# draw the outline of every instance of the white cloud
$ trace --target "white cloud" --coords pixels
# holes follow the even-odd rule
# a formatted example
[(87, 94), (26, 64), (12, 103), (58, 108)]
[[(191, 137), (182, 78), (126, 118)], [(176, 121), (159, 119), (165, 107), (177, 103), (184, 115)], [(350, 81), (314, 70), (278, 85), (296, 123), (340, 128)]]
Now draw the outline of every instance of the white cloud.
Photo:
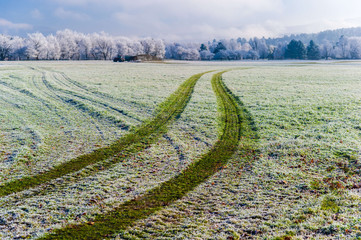
[(213, 26), (205, 24), (186, 26), (182, 28), (178, 28), (177, 31), (164, 31), (157, 36), (172, 41), (181, 41), (179, 42), (188, 41), (205, 41), (214, 39), (235, 39), (240, 37), (245, 38), (260, 37), (278, 37), (282, 35), (282, 31), (283, 27), (278, 28), (268, 24), (270, 23), (266, 23), (264, 24), (253, 24), (245, 25), (241, 27), (226, 27), (220, 28)]
[(32, 29), (32, 25), (24, 23), (14, 23), (5, 19), (0, 18), (0, 28), (10, 29), (15, 30), (27, 30)]
[[(213, 38), (260, 37), (277, 37), (285, 34), (307, 32), (315, 32), (343, 27), (352, 27), (361, 26), (361, 19), (359, 19), (359, 10), (361, 6), (361, 0), (302, 0), (181, 0), (41, 0), (51, 4), (55, 10), (55, 16), (62, 19), (79, 20), (77, 28), (83, 28), (89, 31), (105, 31), (115, 35), (121, 35), (162, 37), (168, 40), (184, 40), (205, 41)], [(40, 16), (39, 12), (33, 10), (33, 17)], [(65, 25), (59, 22), (59, 26)], [(55, 24), (57, 19), (52, 20)]]
[(41, 13), (38, 9), (35, 9), (31, 11), (31, 14), (32, 18), (37, 19), (42, 19), (42, 17), (43, 17)]
[[(221, 1), (217, 0), (178, 0), (174, 1), (164, 0), (140, 0), (136, 1), (122, 0), (113, 0), (105, 3), (105, 5), (119, 5), (124, 11), (128, 11), (144, 13), (154, 13), (154, 15), (161, 12), (161, 16), (183, 17), (202, 16), (202, 17), (223, 20), (231, 19), (233, 20), (245, 18), (253, 15), (259, 13), (272, 11), (277, 12), (282, 7), (282, 1), (278, 0), (255, 0), (251, 1), (247, 0), (225, 0)], [(90, 0), (93, 2), (97, 2), (99, 0)]]
[(340, 19), (336, 20), (337, 19), (329, 20), (325, 20), (321, 21), (319, 25), (320, 31), (323, 29), (331, 29), (344, 28), (348, 28), (361, 26), (361, 20), (360, 16), (355, 18)]
[(284, 31), (283, 29), (282, 33), (287, 34), (311, 33), (315, 33), (326, 30), (332, 30), (336, 29), (345, 28), (360, 27), (361, 25), (361, 18), (353, 18), (349, 19), (333, 19), (331, 20), (327, 19), (323, 19), (311, 21), (301, 24), (294, 24), (285, 26)]
[(56, 16), (63, 19), (69, 19), (85, 21), (85, 20), (89, 20), (90, 18), (87, 14), (75, 12), (76, 11), (65, 10), (64, 8), (60, 7), (56, 9), (54, 13), (55, 15)]
[[(180, 1), (158, 0), (142, 0), (134, 1), (114, 0), (106, 3), (109, 4), (118, 4), (120, 10), (113, 15), (118, 22), (119, 28), (124, 30), (128, 33), (132, 31), (135, 32), (141, 32), (144, 34), (156, 34), (161, 37), (172, 40), (181, 38), (203, 40), (213, 38), (218, 38), (237, 37), (241, 36), (250, 37), (252, 22), (263, 22), (268, 20), (264, 16), (272, 14), (277, 15), (283, 10), (282, 0), (225, 0), (221, 1), (217, 0), (184, 0)], [(259, 28), (257, 34), (261, 32), (272, 33), (271, 30), (266, 31)], [(246, 25), (250, 27), (245, 31)], [(90, 0), (94, 2), (98, 0)]]
[(258, 12), (273, 11), (278, 11), (283, 5), (281, 0), (221, 0), (171, 0), (173, 1), (165, 0), (52, 0), (50, 1), (55, 2), (60, 6), (86, 6), (95, 5), (101, 8), (123, 9), (125, 11), (136, 11), (141, 14), (147, 12), (161, 12), (164, 14), (174, 13), (178, 16), (182, 15), (187, 15), (188, 13), (195, 14), (200, 14), (210, 16), (222, 16), (226, 18), (230, 16), (237, 17), (242, 17), (251, 15)]

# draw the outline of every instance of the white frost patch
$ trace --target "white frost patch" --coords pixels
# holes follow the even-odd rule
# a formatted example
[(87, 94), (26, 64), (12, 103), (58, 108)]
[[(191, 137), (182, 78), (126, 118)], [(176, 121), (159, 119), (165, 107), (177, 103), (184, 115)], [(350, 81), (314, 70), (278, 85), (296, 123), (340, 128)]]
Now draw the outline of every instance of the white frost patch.
[(349, 191), (349, 193), (352, 197), (353, 196), (361, 197), (361, 189), (353, 189)]

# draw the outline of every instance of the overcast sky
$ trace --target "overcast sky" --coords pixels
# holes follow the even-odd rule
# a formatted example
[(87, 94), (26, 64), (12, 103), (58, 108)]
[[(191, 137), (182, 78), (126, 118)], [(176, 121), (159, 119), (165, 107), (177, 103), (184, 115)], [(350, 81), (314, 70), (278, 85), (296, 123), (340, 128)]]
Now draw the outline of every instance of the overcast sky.
[(28, 33), (39, 31), (46, 35), (67, 28), (85, 33), (90, 33), (104, 31), (112, 35), (134, 37), (152, 37), (175, 41), (205, 41), (215, 39), (245, 37), (275, 37), (293, 33), (308, 33), (337, 28), (361, 26), (361, 0), (355, 0), (0, 0), (0, 33), (24, 36)]

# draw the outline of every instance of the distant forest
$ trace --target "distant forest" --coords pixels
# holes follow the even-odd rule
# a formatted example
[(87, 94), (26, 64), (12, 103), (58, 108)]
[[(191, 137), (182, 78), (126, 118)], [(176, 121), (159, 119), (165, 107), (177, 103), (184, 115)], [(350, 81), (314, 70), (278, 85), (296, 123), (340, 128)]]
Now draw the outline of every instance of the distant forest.
[(329, 30), (313, 34), (302, 34), (285, 36), (281, 38), (255, 38), (248, 39), (242, 38), (213, 40), (201, 43), (185, 43), (167, 42), (161, 39), (146, 38), (142, 39), (132, 39), (125, 37), (115, 37), (103, 32), (90, 34), (85, 34), (67, 29), (46, 36), (38, 32), (29, 34), (25, 38), (0, 34), (0, 60), (110, 60), (117, 57), (144, 55), (149, 55), (163, 59), (188, 60), (215, 60), (272, 59), (276, 60), (289, 59), (308, 59), (312, 60), (327, 59), (361, 59), (361, 27), (359, 28), (349, 28), (334, 30)]

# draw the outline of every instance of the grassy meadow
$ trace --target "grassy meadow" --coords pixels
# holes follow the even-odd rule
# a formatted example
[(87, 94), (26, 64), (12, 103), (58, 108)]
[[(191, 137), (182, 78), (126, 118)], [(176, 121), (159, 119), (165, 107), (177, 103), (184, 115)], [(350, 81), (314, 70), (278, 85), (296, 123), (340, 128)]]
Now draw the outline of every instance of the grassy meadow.
[(161, 137), (139, 152), (126, 156), (110, 168), (90, 174), (84, 169), (53, 180), (47, 184), (0, 198), (0, 239), (35, 239), (71, 224), (92, 224), (95, 217), (107, 213), (128, 200), (138, 198), (166, 181), (175, 177), (213, 148), (222, 131), (221, 116), (211, 81), (213, 74), (227, 70), (222, 76), (223, 82), (249, 113), (258, 138), (241, 135), (238, 150), (218, 172), (180, 199), (112, 236), (103, 237), (109, 239), (352, 239), (361, 238), (361, 70), (361, 62), (345, 61), (305, 62), (301, 61), (229, 62), (116, 63), (98, 61), (80, 62), (2, 62), (0, 66), (0, 185), (40, 173), (76, 157), (110, 145), (156, 115), (160, 104), (175, 91), (183, 82), (194, 74), (214, 70), (199, 79), (188, 104), (178, 119), (170, 124), (167, 131)]

